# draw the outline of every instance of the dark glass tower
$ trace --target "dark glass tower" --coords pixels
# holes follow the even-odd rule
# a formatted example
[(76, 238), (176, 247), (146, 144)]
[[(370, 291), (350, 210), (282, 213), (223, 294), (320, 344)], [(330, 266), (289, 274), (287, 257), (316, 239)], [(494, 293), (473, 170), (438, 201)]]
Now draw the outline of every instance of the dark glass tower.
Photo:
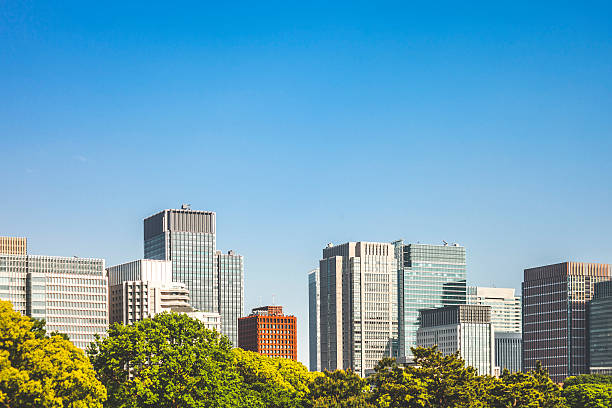
[(172, 280), (185, 284), (189, 290), (191, 305), (200, 311), (217, 312), (221, 315), (222, 332), (236, 345), (238, 338), (237, 321), (243, 312), (243, 276), (244, 272), (243, 257), (234, 253), (222, 254), (216, 250), (216, 214), (212, 212), (191, 210), (186, 204), (180, 209), (168, 209), (144, 219), (144, 258), (150, 259), (172, 260)]

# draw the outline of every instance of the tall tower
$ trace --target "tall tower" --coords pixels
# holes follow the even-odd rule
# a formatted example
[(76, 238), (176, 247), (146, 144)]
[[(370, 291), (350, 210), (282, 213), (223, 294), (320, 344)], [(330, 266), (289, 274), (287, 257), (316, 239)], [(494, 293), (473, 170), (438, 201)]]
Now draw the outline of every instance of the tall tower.
[(410, 348), (417, 346), (417, 331), (419, 327), (419, 314), (422, 310), (438, 308), (445, 306), (466, 304), (466, 252), (465, 247), (455, 244), (449, 245), (403, 244), (403, 241), (395, 241), (395, 256), (398, 261), (399, 321), (399, 357), (401, 361), (409, 360), (413, 357)]
[(321, 371), (320, 340), (320, 277), (319, 270), (318, 268), (308, 272), (309, 304), (309, 353), (310, 371)]
[(543, 367), (547, 368), (553, 381), (562, 382), (566, 377), (588, 373), (587, 314), (587, 303), (592, 299), (596, 283), (612, 279), (612, 266), (608, 264), (571, 262), (562, 263), (525, 269), (522, 287), (523, 309), (523, 371), (535, 369), (536, 362), (540, 361)]
[(323, 251), (323, 259), (319, 262), (320, 276), (320, 341), (321, 369), (332, 370), (350, 368), (362, 376), (367, 375), (382, 357), (395, 357), (397, 353), (397, 269), (393, 244), (374, 242), (349, 242), (338, 246), (328, 245)]
[(148, 259), (172, 260), (172, 280), (184, 283), (189, 290), (192, 306), (200, 311), (217, 312), (221, 315), (222, 333), (228, 336), (234, 345), (238, 345), (238, 318), (242, 316), (244, 303), (243, 280), (244, 270), (243, 257), (230, 251), (227, 255), (216, 250), (216, 212), (192, 210), (189, 205), (183, 205), (181, 209), (167, 209), (149, 217), (144, 220), (144, 257)]

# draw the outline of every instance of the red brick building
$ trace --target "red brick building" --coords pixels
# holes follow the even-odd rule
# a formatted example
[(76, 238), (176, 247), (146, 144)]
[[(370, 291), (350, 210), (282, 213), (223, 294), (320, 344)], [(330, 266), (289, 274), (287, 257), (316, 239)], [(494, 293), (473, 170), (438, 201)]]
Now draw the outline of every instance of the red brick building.
[(297, 339), (296, 316), (283, 315), (282, 306), (266, 306), (253, 309), (249, 316), (238, 319), (238, 347), (245, 350), (257, 352), (263, 355), (274, 357), (279, 357), (297, 360)]

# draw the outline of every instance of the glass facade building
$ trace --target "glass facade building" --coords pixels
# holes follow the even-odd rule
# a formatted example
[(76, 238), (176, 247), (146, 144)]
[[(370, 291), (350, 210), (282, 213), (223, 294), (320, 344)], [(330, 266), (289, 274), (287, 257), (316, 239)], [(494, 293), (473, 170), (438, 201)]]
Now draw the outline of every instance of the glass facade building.
[(421, 347), (430, 347), (437, 345), (439, 349), (445, 356), (459, 351), (461, 356), (469, 366), (475, 367), (480, 375), (494, 375), (494, 366), (495, 346), (493, 328), (491, 321), (491, 310), (490, 306), (468, 305), (457, 305), (421, 311), (420, 327), (417, 331), (417, 345)]
[(34, 255), (22, 255), (0, 254), (0, 299), (10, 301), (16, 311), (34, 318), (46, 320), (46, 330), (50, 332), (55, 331), (67, 334), (74, 345), (84, 350), (93, 340), (96, 334), (103, 336), (108, 326), (107, 294), (108, 290), (104, 269), (104, 260), (99, 259)]
[(309, 307), (309, 363), (311, 371), (321, 371), (320, 348), (320, 330), (319, 326), (320, 316), (320, 292), (319, 283), (320, 279), (319, 274), (319, 270), (318, 268), (308, 272)]
[(608, 264), (566, 262), (557, 264), (532, 268), (524, 270), (524, 280), (522, 285), (523, 343), (523, 371), (529, 371), (534, 369), (538, 360), (548, 370), (552, 380), (561, 383), (569, 376), (589, 373), (588, 360), (587, 331), (587, 303), (592, 299), (596, 283), (612, 279), (612, 267)]
[(394, 241), (395, 255), (398, 267), (399, 325), (399, 361), (406, 361), (412, 359), (411, 347), (417, 346), (417, 331), (419, 327), (420, 312), (424, 310), (438, 308), (449, 305), (466, 304), (466, 248), (457, 244), (447, 245), (405, 244), (401, 241)]
[(238, 344), (238, 319), (243, 316), (244, 304), (244, 272), (243, 257), (234, 253), (234, 251), (229, 251), (226, 255), (217, 251), (217, 257), (219, 288), (219, 312), (221, 315), (221, 332), (230, 338), (234, 345)]
[(397, 305), (397, 268), (393, 244), (372, 242), (349, 242), (338, 246), (330, 244), (323, 250), (323, 259), (319, 262), (320, 278), (320, 351), (321, 369), (330, 370), (351, 368), (362, 377), (370, 373), (378, 361), (384, 357), (397, 357), (398, 310)]
[(588, 307), (588, 312), (589, 330), (588, 334), (589, 344), (589, 364), (590, 373), (612, 375), (612, 281), (605, 281), (595, 284), (594, 295)]
[(228, 336), (234, 345), (238, 344), (238, 335), (237, 320), (243, 313), (243, 302), (244, 261), (242, 256), (233, 253), (223, 254), (216, 250), (216, 213), (207, 211), (195, 211), (185, 205), (180, 209), (167, 209), (144, 220), (144, 257), (150, 259), (172, 260), (172, 281), (185, 283), (189, 291), (192, 305), (196, 310), (220, 313), (222, 333)]

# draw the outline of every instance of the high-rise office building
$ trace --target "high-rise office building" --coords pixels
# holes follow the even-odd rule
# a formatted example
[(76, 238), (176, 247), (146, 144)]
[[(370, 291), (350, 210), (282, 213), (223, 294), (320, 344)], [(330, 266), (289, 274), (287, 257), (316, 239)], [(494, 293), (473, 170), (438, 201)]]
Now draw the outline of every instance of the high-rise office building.
[(588, 306), (588, 318), (589, 368), (591, 374), (601, 374), (612, 375), (612, 319), (610, 315), (612, 310), (612, 280), (596, 283), (593, 297)]
[(320, 305), (319, 270), (318, 268), (308, 272), (309, 305), (309, 353), (310, 371), (321, 371), (320, 346), (320, 329), (319, 325), (320, 317)]
[(239, 318), (239, 347), (245, 350), (256, 352), (266, 356), (286, 358), (297, 361), (297, 321), (295, 316), (285, 315), (283, 313), (282, 306), (264, 306), (252, 309), (250, 316)]
[(439, 349), (445, 356), (459, 351), (466, 364), (475, 368), (480, 375), (491, 375), (495, 374), (494, 367), (495, 348), (493, 327), (491, 323), (491, 306), (469, 305), (457, 305), (421, 311), (420, 327), (417, 332), (417, 345), (421, 347), (430, 347), (437, 345)]
[(560, 383), (568, 376), (588, 373), (588, 367), (586, 310), (587, 302), (592, 299), (595, 283), (612, 279), (612, 267), (608, 264), (569, 262), (525, 269), (522, 287), (523, 333), (523, 371), (534, 370), (537, 360), (548, 370), (552, 380)]
[(448, 245), (404, 244), (402, 240), (393, 242), (398, 265), (399, 317), (399, 361), (406, 361), (412, 359), (411, 347), (417, 346), (417, 331), (419, 327), (420, 311), (430, 309), (438, 308), (449, 305), (466, 304), (466, 248), (457, 244)]
[(381, 358), (388, 356), (395, 357), (397, 353), (397, 268), (393, 244), (373, 242), (350, 242), (337, 246), (330, 244), (323, 250), (323, 259), (319, 262), (320, 278), (320, 340), (321, 369), (328, 370), (351, 368), (357, 373), (363, 376), (370, 372)]
[(243, 257), (232, 252), (223, 254), (216, 250), (216, 214), (212, 212), (191, 210), (188, 205), (183, 205), (181, 209), (170, 209), (164, 210), (144, 220), (144, 257), (150, 259), (172, 260), (172, 280), (186, 284), (190, 294), (192, 306), (200, 311), (216, 312), (221, 315), (222, 333), (228, 336), (234, 345), (238, 344), (238, 318), (243, 315), (244, 295), (244, 262)]
[(221, 332), (230, 338), (234, 345), (238, 344), (238, 319), (243, 315), (244, 303), (244, 272), (243, 257), (234, 253), (234, 251), (229, 251), (226, 255), (217, 250), (216, 255), (218, 268), (219, 284), (219, 312), (222, 316), (221, 321)]
[(24, 237), (5, 237), (3, 235), (0, 239), (0, 253), (4, 254), (23, 255), (27, 255), (27, 239)]
[(521, 365), (522, 356), (521, 343), (522, 314), (520, 297), (515, 295), (515, 288), (468, 287), (467, 294), (467, 304), (486, 305), (491, 307), (491, 319), (495, 332), (495, 364), (502, 372), (505, 368), (512, 372), (522, 372)]
[(107, 281), (104, 271), (104, 260), (100, 259), (19, 254), (0, 254), (0, 299), (10, 301), (16, 311), (37, 319), (45, 319), (47, 332), (55, 331), (67, 334), (75, 346), (84, 349), (93, 341), (96, 334), (104, 335), (108, 326), (107, 289)]

